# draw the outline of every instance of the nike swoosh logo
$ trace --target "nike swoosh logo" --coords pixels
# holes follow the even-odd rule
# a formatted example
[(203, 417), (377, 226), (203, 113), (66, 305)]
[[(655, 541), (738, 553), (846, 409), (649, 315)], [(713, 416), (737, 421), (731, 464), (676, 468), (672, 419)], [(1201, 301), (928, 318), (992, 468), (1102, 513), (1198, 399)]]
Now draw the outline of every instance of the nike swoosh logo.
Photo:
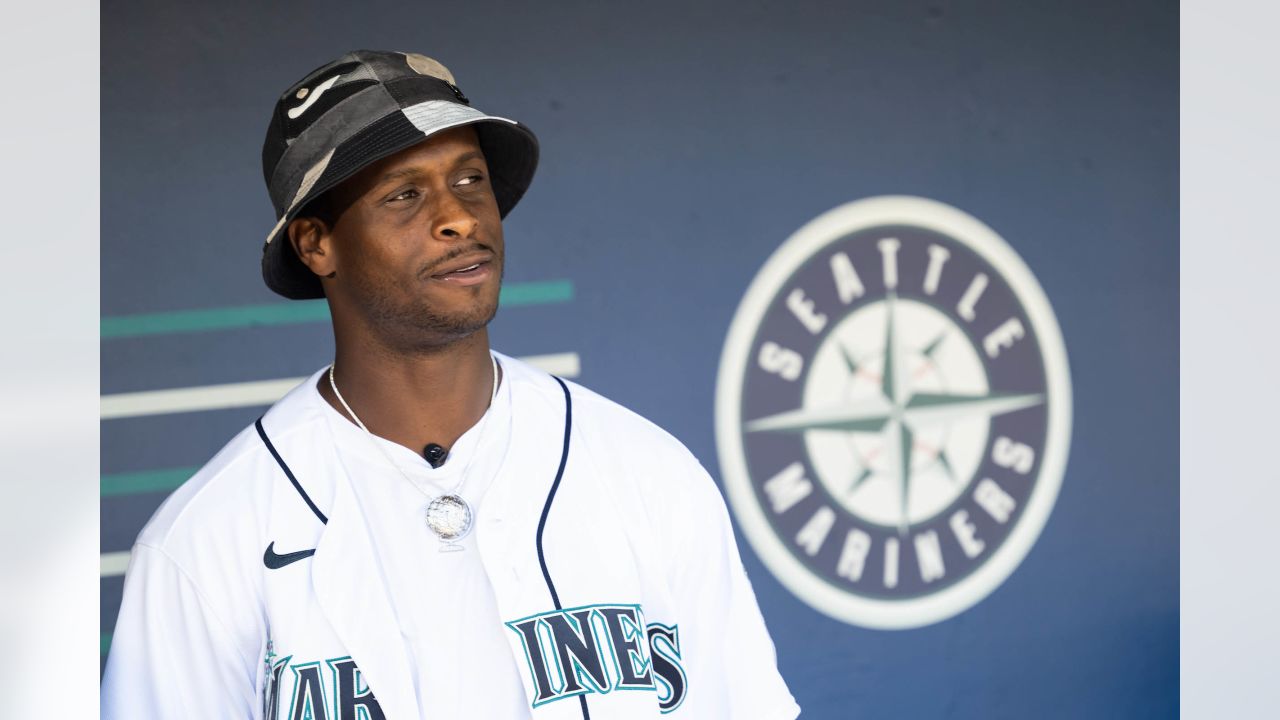
[(337, 75), (330, 78), (318, 86), (310, 93), (302, 104), (287, 111), (287, 116), (291, 119), (296, 119), (300, 116), (314, 104), (324, 92), (331, 88), (342, 75)]
[(282, 554), (278, 554), (274, 552), (274, 541), (266, 548), (263, 559), (265, 566), (269, 569), (279, 569), (292, 563), (314, 555), (316, 549), (305, 550)]

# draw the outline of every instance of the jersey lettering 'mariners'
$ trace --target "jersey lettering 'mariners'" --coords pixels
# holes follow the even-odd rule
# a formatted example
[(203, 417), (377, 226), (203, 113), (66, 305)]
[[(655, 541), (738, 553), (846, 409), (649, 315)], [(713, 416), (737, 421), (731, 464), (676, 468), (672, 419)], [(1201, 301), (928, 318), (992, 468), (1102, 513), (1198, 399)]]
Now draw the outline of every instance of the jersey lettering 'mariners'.
[(530, 704), (535, 707), (558, 700), (590, 693), (606, 694), (615, 690), (650, 690), (658, 692), (662, 712), (669, 712), (683, 700), (687, 684), (681, 664), (677, 625), (646, 624), (639, 605), (600, 604), (547, 612), (505, 624), (520, 637), (536, 694)]
[[(321, 673), (321, 661), (290, 664), (291, 657), (287, 657), (273, 665), (267, 690), (264, 716), (265, 720), (386, 720), (386, 716), (371, 689), (365, 684), (357, 664), (348, 656), (323, 660), (331, 672)], [(281, 679), (286, 665), (293, 672), (292, 691), (282, 692)], [(281, 699), (288, 699), (289, 705), (282, 709)], [(332, 687), (326, 681), (326, 677), (333, 677)]]

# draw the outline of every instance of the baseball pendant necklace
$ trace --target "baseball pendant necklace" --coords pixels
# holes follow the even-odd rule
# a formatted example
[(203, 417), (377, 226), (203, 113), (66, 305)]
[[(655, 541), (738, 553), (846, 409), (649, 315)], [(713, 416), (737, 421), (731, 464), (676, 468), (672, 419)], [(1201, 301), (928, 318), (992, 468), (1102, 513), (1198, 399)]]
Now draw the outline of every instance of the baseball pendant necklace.
[[(430, 500), (426, 510), (426, 523), (442, 544), (439, 552), (455, 552), (465, 549), (457, 541), (466, 536), (472, 528), (474, 517), (471, 507), (460, 494), (461, 488), (465, 482), (471, 461), (479, 451), (490, 413), (487, 408), (481, 421), (474, 450), (460, 474), (461, 478), (451, 491), (433, 497), (429, 495), (405, 473), (401, 466), (392, 459), (379, 444), (375, 437), (353, 411), (338, 389), (334, 377), (335, 362), (328, 371), (330, 385), (335, 395), (349, 415), (366, 434), (370, 441), (387, 462), (393, 466), (406, 481)], [(495, 357), (491, 354), (493, 377), (490, 407), (496, 397), (499, 383), (498, 364)]]

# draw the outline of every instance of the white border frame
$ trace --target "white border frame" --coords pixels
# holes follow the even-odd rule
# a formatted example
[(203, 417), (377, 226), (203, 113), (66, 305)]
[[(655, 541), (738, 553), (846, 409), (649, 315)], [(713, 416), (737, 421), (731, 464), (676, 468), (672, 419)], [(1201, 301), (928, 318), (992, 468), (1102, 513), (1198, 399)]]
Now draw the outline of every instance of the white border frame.
[(1280, 58), (1275, 29), (1280, 25), (1280, 4), (1250, 0), (1181, 3), (1180, 169), (1179, 388), (1180, 411), (1179, 466), (1180, 495), (1179, 604), (1156, 606), (1180, 612), (1179, 684), (1180, 716), (1191, 719), (1276, 717), (1280, 701), (1280, 618), (1280, 575), (1276, 571), (1276, 514), (1280, 504), (1280, 475), (1275, 456), (1280, 387), (1274, 367), (1280, 354), (1276, 292), (1280, 245), (1277, 241), (1276, 199), (1280, 194), (1280, 140), (1275, 129), (1280, 106), (1275, 77)]
[(0, 128), (8, 139), (4, 180), (6, 241), (0, 245), (0, 259), (10, 271), (0, 292), (6, 344), (0, 363), (0, 392), (9, 408), (0, 418), (6, 475), (0, 483), (0, 560), (5, 591), (0, 600), (0, 630), (5, 652), (0, 664), (6, 717), (98, 718), (98, 677), (100, 658), (99, 487), (100, 199), (100, 5), (73, 1), (59, 4), (15, 3), (7, 7), (3, 43), (12, 67), (10, 93)]

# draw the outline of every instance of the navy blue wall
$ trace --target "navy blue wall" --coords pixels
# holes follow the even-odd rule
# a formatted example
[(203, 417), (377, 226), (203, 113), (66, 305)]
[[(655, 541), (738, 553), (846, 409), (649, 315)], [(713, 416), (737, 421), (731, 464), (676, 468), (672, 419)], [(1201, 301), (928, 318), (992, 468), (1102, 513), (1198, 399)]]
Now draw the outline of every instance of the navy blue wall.
[[(275, 304), (257, 271), (262, 243), (274, 220), (262, 181), (259, 153), (266, 122), (277, 93), (305, 72), (348, 49), (369, 47), (421, 52), (444, 61), (477, 107), (522, 120), (539, 134), (544, 157), (532, 189), (506, 223), (509, 284), (529, 288), (536, 301), (504, 307), (492, 328), (495, 348), (514, 355), (577, 353), (581, 382), (650, 418), (679, 437), (717, 475), (712, 405), (721, 346), (741, 295), (767, 256), (802, 223), (841, 203), (874, 195), (912, 194), (947, 202), (992, 225), (1026, 261), (1053, 304), (1071, 358), (1075, 420), (1069, 461), (1058, 502), (1036, 546), (1009, 579), (979, 605), (942, 623), (915, 630), (874, 632), (818, 614), (783, 588), (739, 538), (786, 679), (811, 718), (1170, 717), (1178, 711), (1177, 5), (1153, 2), (696, 3), (484, 3), (314, 3), (105, 3), (102, 14), (102, 386), (104, 395), (302, 376), (328, 362), (332, 344), (325, 322), (198, 330), (139, 333), (154, 313)], [(102, 420), (103, 553), (123, 552), (183, 469), (198, 466), (262, 409), (240, 408)], [(118, 609), (121, 577), (103, 574), (103, 648)]]

